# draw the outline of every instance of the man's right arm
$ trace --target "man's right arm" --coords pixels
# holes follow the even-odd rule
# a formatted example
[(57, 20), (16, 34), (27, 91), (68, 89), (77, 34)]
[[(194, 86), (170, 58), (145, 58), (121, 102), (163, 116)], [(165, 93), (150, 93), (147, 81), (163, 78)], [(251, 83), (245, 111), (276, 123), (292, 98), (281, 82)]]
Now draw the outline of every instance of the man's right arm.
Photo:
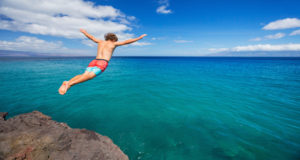
[(141, 35), (140, 37), (132, 39), (130, 39), (120, 42), (115, 42), (116, 46), (119, 46), (129, 44), (137, 41), (141, 39), (146, 36), (148, 35), (146, 34)]
[(103, 40), (99, 40), (94, 37), (86, 32), (84, 29), (80, 29), (80, 33), (81, 32), (88, 38), (97, 43), (101, 42)]

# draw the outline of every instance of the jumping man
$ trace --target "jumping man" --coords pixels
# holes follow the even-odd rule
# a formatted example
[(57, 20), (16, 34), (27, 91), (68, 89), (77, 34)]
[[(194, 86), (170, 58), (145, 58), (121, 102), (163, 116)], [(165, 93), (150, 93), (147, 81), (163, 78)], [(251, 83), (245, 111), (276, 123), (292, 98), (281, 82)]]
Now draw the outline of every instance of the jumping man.
[(110, 60), (114, 51), (116, 47), (132, 43), (137, 41), (141, 39), (147, 35), (145, 34), (144, 34), (137, 38), (125, 40), (126, 41), (118, 42), (117, 36), (113, 33), (107, 33), (105, 36), (105, 41), (94, 38), (92, 35), (88, 34), (85, 30), (81, 29), (79, 30), (87, 37), (93, 41), (98, 44), (97, 54), (96, 59), (92, 60), (89, 64), (84, 73), (80, 75), (78, 75), (74, 77), (68, 81), (64, 81), (58, 91), (60, 95), (64, 95), (70, 87), (76, 84), (84, 82), (88, 80), (92, 79), (101, 73), (107, 68), (109, 60)]

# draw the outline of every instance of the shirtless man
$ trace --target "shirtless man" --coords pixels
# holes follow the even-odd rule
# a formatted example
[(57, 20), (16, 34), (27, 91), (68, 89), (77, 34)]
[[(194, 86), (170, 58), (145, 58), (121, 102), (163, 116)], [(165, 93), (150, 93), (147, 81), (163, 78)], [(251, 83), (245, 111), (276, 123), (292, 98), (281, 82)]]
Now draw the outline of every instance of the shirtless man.
[(126, 40), (121, 42), (117, 42), (118, 40), (117, 36), (115, 34), (111, 33), (107, 33), (105, 36), (105, 41), (94, 38), (92, 35), (88, 34), (85, 30), (81, 29), (79, 30), (87, 37), (93, 41), (98, 44), (98, 47), (96, 59), (92, 60), (88, 66), (83, 74), (79, 75), (78, 75), (74, 77), (68, 81), (64, 81), (58, 91), (60, 95), (64, 95), (70, 87), (76, 84), (84, 82), (88, 80), (92, 79), (103, 72), (105, 72), (104, 71), (108, 65), (108, 63), (116, 47), (132, 43), (137, 41), (141, 39), (147, 35), (145, 34), (144, 34), (137, 38), (131, 39)]

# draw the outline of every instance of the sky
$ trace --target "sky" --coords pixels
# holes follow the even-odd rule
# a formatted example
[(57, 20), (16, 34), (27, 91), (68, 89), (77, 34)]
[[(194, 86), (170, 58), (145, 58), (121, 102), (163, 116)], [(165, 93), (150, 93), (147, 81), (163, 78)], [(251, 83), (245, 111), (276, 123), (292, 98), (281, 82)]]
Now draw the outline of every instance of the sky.
[(300, 0), (294, 0), (277, 1), (271, 0), (190, 0), (186, 1), (172, 0), (58, 0), (0, 0), (0, 51), (20, 51), (37, 53), (41, 55), (58, 56), (96, 56), (96, 44), (85, 37), (78, 29), (82, 28), (99, 39), (103, 39), (104, 34), (108, 32), (116, 33), (120, 41), (137, 37), (145, 33), (149, 35), (139, 41), (128, 46), (117, 47), (114, 56), (262, 56), (300, 56)]

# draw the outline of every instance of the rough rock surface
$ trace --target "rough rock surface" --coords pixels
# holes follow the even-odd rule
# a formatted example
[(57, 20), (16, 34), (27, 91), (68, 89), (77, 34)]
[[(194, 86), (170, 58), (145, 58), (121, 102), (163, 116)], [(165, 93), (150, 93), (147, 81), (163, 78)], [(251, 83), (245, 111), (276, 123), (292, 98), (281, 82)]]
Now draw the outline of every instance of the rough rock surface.
[(83, 129), (72, 129), (66, 124), (57, 122), (50, 119), (52, 118), (37, 111), (16, 116), (7, 120), (5, 118), (7, 113), (0, 112), (0, 160), (5, 159), (24, 160), (22, 159), (41, 160), (47, 159), (54, 160), (128, 160), (128, 157), (121, 151), (119, 147), (113, 144), (112, 140), (95, 132)]

